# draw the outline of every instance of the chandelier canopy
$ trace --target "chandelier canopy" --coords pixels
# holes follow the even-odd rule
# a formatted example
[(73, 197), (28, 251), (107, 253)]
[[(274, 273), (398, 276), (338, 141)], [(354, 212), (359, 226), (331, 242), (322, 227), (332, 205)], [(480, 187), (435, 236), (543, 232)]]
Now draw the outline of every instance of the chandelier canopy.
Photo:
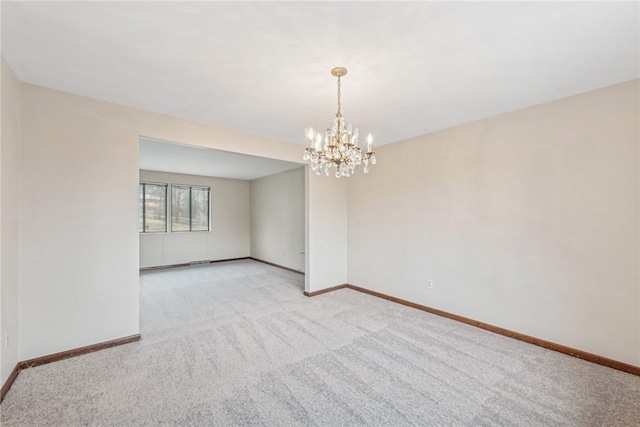
[(324, 137), (320, 131), (316, 133), (310, 128), (306, 134), (310, 144), (305, 150), (303, 159), (310, 161), (311, 167), (317, 176), (324, 172), (329, 177), (332, 166), (336, 168), (335, 176), (338, 178), (343, 177), (348, 177), (355, 173), (356, 167), (364, 162), (364, 173), (368, 173), (370, 164), (376, 165), (376, 156), (372, 149), (373, 138), (370, 133), (367, 138), (366, 153), (358, 146), (359, 128), (353, 129), (352, 124), (346, 125), (341, 113), (341, 77), (347, 74), (347, 68), (337, 67), (331, 70), (331, 74), (337, 78), (337, 112), (331, 129), (326, 129)]

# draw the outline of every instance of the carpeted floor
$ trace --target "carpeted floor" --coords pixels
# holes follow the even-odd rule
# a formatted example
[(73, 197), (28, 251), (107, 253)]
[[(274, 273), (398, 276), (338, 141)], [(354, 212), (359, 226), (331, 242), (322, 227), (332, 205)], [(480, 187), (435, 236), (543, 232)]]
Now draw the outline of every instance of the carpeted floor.
[(195, 267), (141, 273), (141, 341), (22, 371), (1, 406), (2, 426), (31, 425), (63, 426), (80, 425), (130, 426), (161, 425), (377, 426), (428, 425), (483, 426), (640, 426), (640, 378), (347, 289), (309, 298), (302, 296), (303, 276), (253, 261), (238, 261)]

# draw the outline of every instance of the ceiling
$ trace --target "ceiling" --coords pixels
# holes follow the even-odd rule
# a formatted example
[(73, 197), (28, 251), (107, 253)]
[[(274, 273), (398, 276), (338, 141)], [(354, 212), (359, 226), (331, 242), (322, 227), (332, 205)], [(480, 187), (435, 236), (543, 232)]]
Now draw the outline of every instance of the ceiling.
[(378, 146), (640, 77), (639, 2), (263, 2), (2, 2), (2, 53), (21, 81), (273, 138), (303, 144), (305, 127), (328, 127), (336, 111), (336, 82), (329, 72), (333, 66), (346, 66), (350, 72), (342, 79), (343, 115), (364, 133), (372, 132)]
[(303, 165), (284, 161), (229, 152), (207, 148), (203, 148), (167, 142), (144, 137), (139, 141), (139, 169), (147, 170), (236, 179), (251, 180), (301, 167)]

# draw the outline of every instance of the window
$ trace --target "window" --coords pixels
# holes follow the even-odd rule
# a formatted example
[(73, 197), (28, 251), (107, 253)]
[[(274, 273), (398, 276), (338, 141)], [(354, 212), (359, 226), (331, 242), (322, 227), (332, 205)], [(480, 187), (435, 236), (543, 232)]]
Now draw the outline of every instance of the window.
[(172, 192), (171, 196), (172, 200), (172, 231), (210, 231), (210, 187), (178, 185), (172, 185)]
[(154, 232), (167, 232), (167, 184), (139, 183), (139, 232), (143, 233)]

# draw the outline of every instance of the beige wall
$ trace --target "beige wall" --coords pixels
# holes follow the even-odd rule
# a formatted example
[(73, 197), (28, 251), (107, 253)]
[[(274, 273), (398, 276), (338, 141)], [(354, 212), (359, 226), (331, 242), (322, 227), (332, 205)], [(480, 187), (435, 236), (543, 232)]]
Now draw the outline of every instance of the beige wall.
[(307, 165), (305, 169), (305, 206), (307, 220), (305, 226), (306, 245), (305, 276), (305, 292), (312, 292), (347, 283), (347, 178), (337, 179), (333, 176), (315, 175)]
[[(348, 277), (349, 283), (481, 321), (632, 364), (640, 365), (639, 210), (639, 81), (636, 80), (379, 148), (379, 162), (368, 176), (357, 175), (349, 180), (348, 229)], [(433, 290), (426, 289), (424, 280), (433, 279)]]
[(140, 268), (178, 264), (201, 260), (215, 260), (248, 257), (250, 242), (250, 181), (150, 171), (140, 171), (140, 182), (158, 182), (172, 184), (186, 184), (207, 186), (211, 188), (211, 228), (210, 232), (140, 233)]
[(276, 174), (251, 181), (251, 256), (257, 259), (270, 262), (300, 271), (304, 271), (305, 248), (304, 226), (305, 222), (304, 175), (304, 167)]
[(139, 170), (138, 165), (138, 141), (141, 136), (296, 162), (301, 158), (300, 146), (82, 97), (27, 84), (22, 84), (22, 135), (20, 227), (20, 361), (134, 334), (139, 331), (138, 308), (139, 240), (137, 219)]
[[(20, 116), (21, 96), (21, 84), (9, 66), (2, 59), (1, 86), (1, 145), (0, 156), (1, 162), (0, 171), (1, 193), (0, 204), (0, 236), (1, 270), (0, 285), (1, 291), (0, 328), (1, 332), (0, 351), (0, 385), (4, 384), (11, 372), (18, 362), (19, 328), (18, 322), (19, 272), (18, 261), (19, 239), (19, 209), (20, 144), (21, 122)], [(5, 335), (9, 333), (9, 345), (6, 346)]]

